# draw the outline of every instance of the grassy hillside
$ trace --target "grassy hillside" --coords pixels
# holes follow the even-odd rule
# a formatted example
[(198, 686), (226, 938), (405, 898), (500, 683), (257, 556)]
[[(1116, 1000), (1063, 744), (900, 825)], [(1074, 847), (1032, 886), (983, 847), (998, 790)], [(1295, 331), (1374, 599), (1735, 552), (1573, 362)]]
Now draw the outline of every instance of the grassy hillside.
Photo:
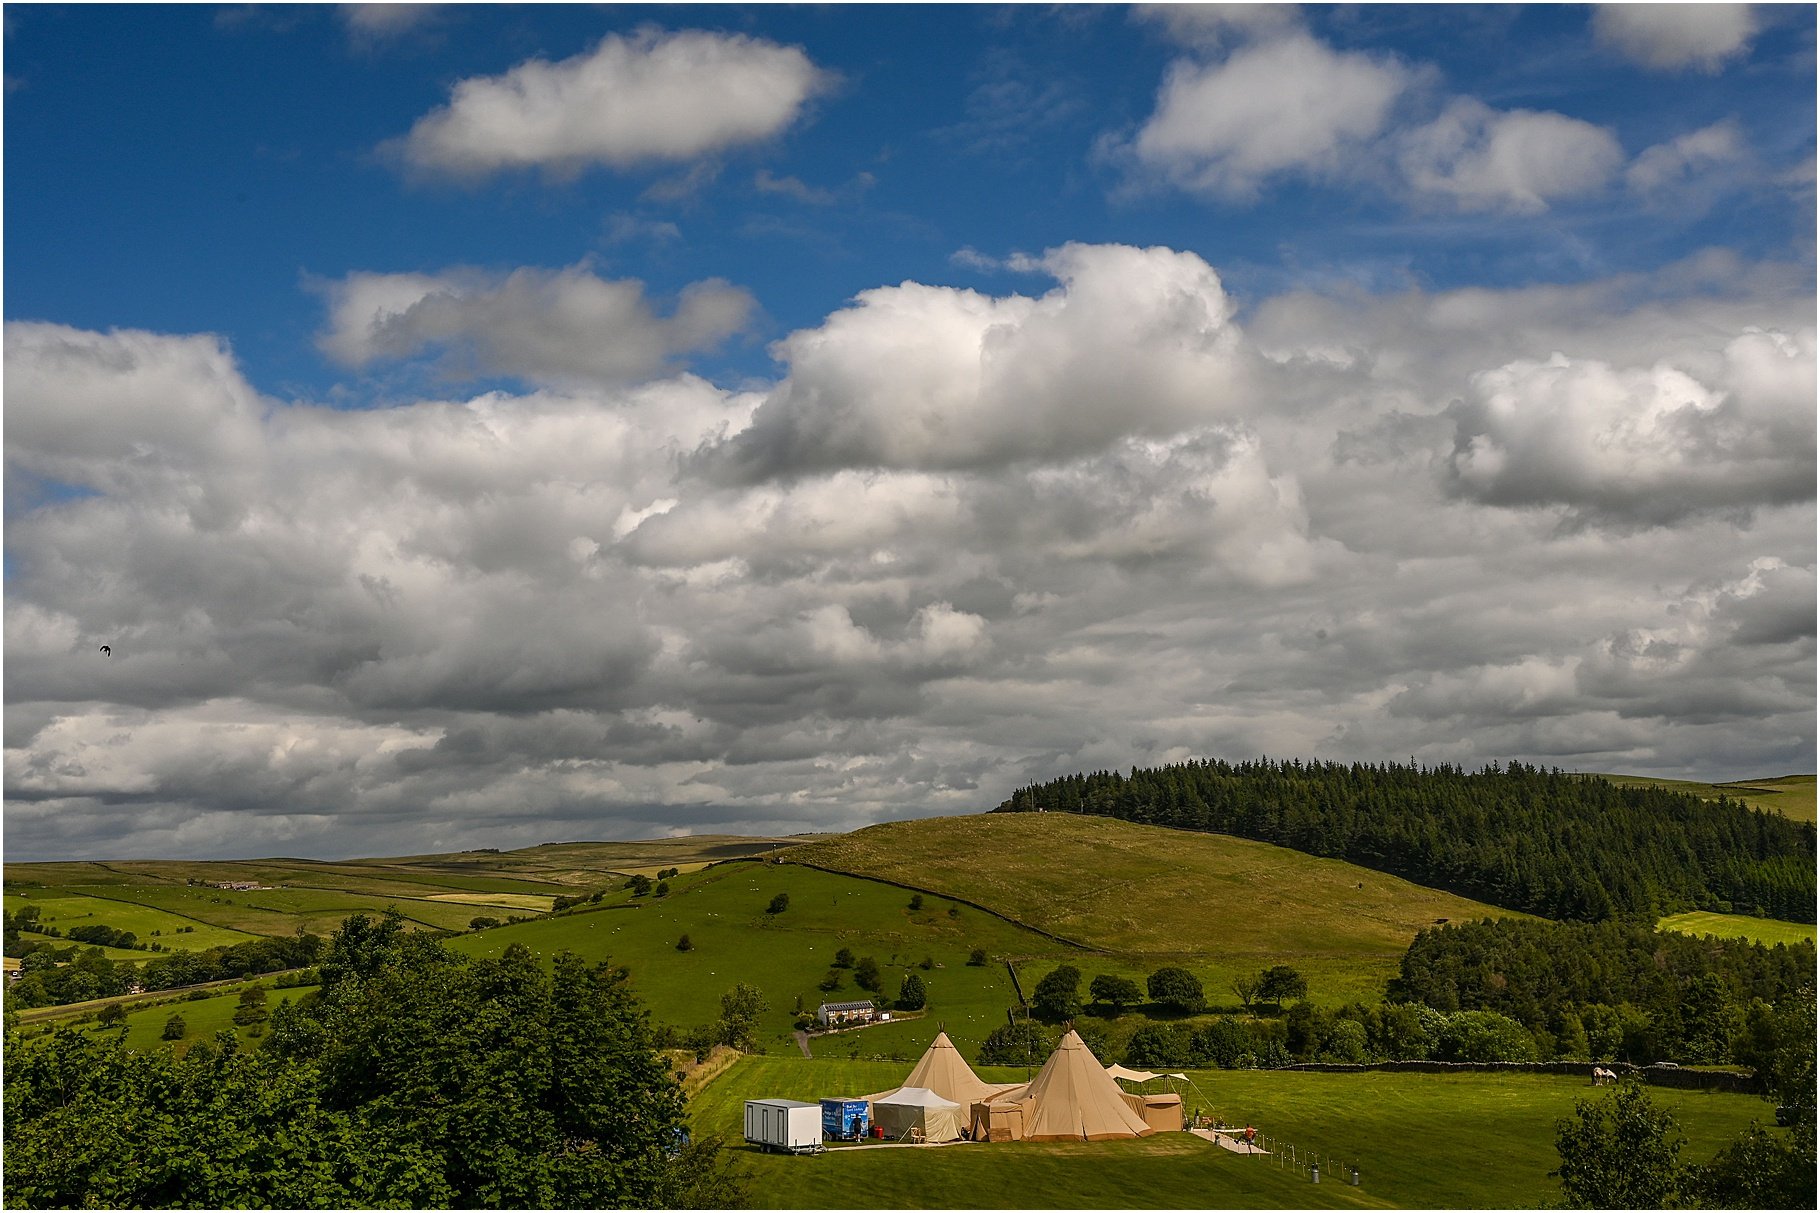
[[(754, 1175), (753, 1200), (763, 1208), (1119, 1207), (1124, 1208), (1412, 1207), (1537, 1208), (1559, 1194), (1547, 1172), (1559, 1163), (1553, 1147), (1553, 1121), (1573, 1113), (1575, 1102), (1593, 1094), (1580, 1078), (1524, 1075), (1328, 1074), (1278, 1071), (1217, 1071), (1192, 1074), (1218, 1116), (1256, 1127), (1276, 1139), (1360, 1166), (1361, 1186), (1355, 1190), (1328, 1171), (1318, 1187), (1264, 1160), (1226, 1153), (1184, 1133), (1093, 1144), (1006, 1143), (997, 1145), (831, 1152), (812, 1158), (766, 1155), (742, 1146), (739, 1154)], [(898, 1064), (746, 1058), (707, 1086), (691, 1105), (697, 1131), (741, 1141), (743, 1100), (763, 1097), (814, 1098), (870, 1092), (901, 1082), (908, 1068)], [(1704, 1162), (1753, 1119), (1773, 1119), (1769, 1105), (1755, 1097), (1651, 1088), (1651, 1099), (1675, 1114), (1688, 1141), (1681, 1157)], [(1018, 1082), (1024, 1072), (984, 1067), (982, 1077)]]
[[(485, 851), (329, 862), (281, 858), (239, 861), (132, 861), (5, 864), (7, 908), (39, 904), (44, 922), (64, 926), (91, 923), (134, 931), (144, 942), (155, 928), (166, 947), (199, 949), (258, 936), (287, 936), (299, 929), (325, 935), (352, 913), (377, 914), (394, 905), (416, 929), (464, 931), (473, 917), (545, 914), (555, 897), (589, 893), (620, 883), (626, 874), (674, 867), (693, 871), (718, 860), (783, 851), (803, 840), (715, 835), (681, 839), (547, 844), (512, 852)], [(257, 889), (233, 890), (210, 887), (229, 882), (258, 884)]]
[[(1520, 915), (1349, 864), (1229, 836), (1184, 832), (1071, 814), (994, 814), (888, 823), (814, 843), (789, 853), (786, 859), (913, 885), (976, 902), (1008, 917), (1092, 947), (1136, 957), (1201, 956), (1217, 975), (1211, 998), (1225, 994), (1225, 980), (1276, 963), (1289, 963), (1309, 974), (1357, 977), (1345, 984), (1378, 995), (1416, 931), (1437, 921)], [(1311, 995), (1322, 995), (1321, 982), (1311, 978)]]
[[(760, 987), (771, 1005), (760, 1026), (768, 1049), (795, 1051), (789, 1035), (797, 997), (811, 1011), (820, 1001), (865, 998), (848, 972), (839, 991), (818, 990), (840, 947), (879, 961), (886, 995), (895, 999), (905, 974), (916, 971), (928, 988), (931, 1012), (967, 1050), (1004, 1019), (1004, 1009), (1017, 1003), (1004, 965), (968, 966), (970, 950), (981, 946), (995, 957), (1070, 954), (1042, 937), (974, 909), (927, 897), (922, 911), (908, 909), (910, 893), (889, 886), (789, 865), (749, 863), (728, 865), (672, 879), (670, 896), (635, 898), (623, 890), (603, 899), (603, 908), (502, 927), (450, 940), (450, 947), (471, 955), (493, 956), (517, 942), (546, 957), (565, 949), (592, 960), (607, 958), (628, 968), (638, 993), (658, 1021), (681, 1025), (708, 1023), (719, 1014), (719, 996), (741, 981)], [(925, 1029), (906, 1024), (878, 1027), (829, 1039), (824, 1048), (882, 1053), (923, 1048)], [(789, 909), (775, 916), (765, 910), (776, 893), (789, 894)], [(674, 945), (688, 933), (694, 950), (680, 953)]]
[(1814, 822), (1816, 818), (1816, 777), (1812, 775), (1794, 775), (1765, 779), (1753, 779), (1720, 784), (1626, 775), (1605, 774), (1598, 776), (1619, 786), (1656, 787), (1693, 794), (1706, 799), (1730, 798), (1799, 821)]

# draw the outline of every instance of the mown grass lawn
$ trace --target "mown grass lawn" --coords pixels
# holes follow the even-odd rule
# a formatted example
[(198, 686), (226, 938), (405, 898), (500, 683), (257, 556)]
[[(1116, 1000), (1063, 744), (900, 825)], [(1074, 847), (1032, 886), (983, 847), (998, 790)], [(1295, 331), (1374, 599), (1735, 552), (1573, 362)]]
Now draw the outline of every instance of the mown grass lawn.
[(1662, 918), (1657, 924), (1658, 930), (1670, 930), (1697, 936), (1713, 935), (1723, 938), (1741, 938), (1769, 946), (1781, 943), (1816, 942), (1816, 928), (1814, 924), (1794, 923), (1745, 915), (1694, 911)]
[[(1249, 1159), (1216, 1150), (1183, 1133), (1134, 1141), (1059, 1145), (1024, 1143), (915, 1150), (833, 1151), (815, 1158), (773, 1156), (735, 1145), (753, 1173), (753, 1202), (761, 1207), (1179, 1207), (1184, 1208), (1385, 1206), (1404, 1207), (1537, 1208), (1558, 1197), (1553, 1124), (1595, 1093), (1578, 1078), (1528, 1075), (1324, 1074), (1283, 1071), (1201, 1071), (1191, 1074), (1220, 1117), (1254, 1125), (1273, 1139), (1360, 1167), (1361, 1187), (1354, 1190), (1329, 1170), (1318, 1187), (1265, 1159)], [(744, 1059), (698, 1094), (691, 1108), (697, 1134), (718, 1133), (740, 1144), (744, 1099), (766, 1097), (809, 1099), (877, 1091), (903, 1081), (905, 1065), (771, 1056)], [(1703, 1162), (1752, 1120), (1773, 1121), (1773, 1109), (1756, 1097), (1650, 1088), (1651, 1098), (1674, 1114), (1689, 1141), (1682, 1158)], [(1023, 1071), (981, 1067), (987, 1080), (1020, 1081)]]

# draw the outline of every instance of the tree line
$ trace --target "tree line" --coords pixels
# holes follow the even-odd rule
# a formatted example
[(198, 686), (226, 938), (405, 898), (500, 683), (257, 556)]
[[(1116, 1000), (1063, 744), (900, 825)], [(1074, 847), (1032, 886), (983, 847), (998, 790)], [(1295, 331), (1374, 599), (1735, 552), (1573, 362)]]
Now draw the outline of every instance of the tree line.
[(1748, 913), (1798, 922), (1815, 922), (1815, 828), (1726, 799), (1712, 801), (1657, 787), (1621, 787), (1599, 778), (1513, 762), (1469, 772), (1457, 766), (1209, 759), (1145, 770), (1078, 774), (1019, 789), (995, 812), (1056, 811), (1108, 816), (1146, 824), (1240, 836), (1346, 861), (1484, 901), (1557, 919), (1597, 921), (1620, 916), (1655, 917), (1688, 909)]
[(1812, 942), (1766, 946), (1739, 939), (1691, 936), (1626, 922), (1572, 923), (1491, 919), (1422, 930), (1411, 943), (1388, 993), (1392, 1000), (1420, 1003), (1440, 1011), (1484, 1010), (1511, 1018), (1549, 1045), (1555, 1043), (1578, 1055), (1640, 1062), (1672, 1060), (1686, 1064), (1735, 1062), (1755, 1067), (1763, 1056), (1762, 1032), (1772, 1007), (1784, 1004), (1815, 979), (1816, 951)]
[(117, 1033), (97, 1037), (64, 1030), (44, 1042), (7, 1042), (4, 1197), (8, 1207), (435, 1208), (731, 1207), (741, 1202), (740, 1184), (715, 1142), (688, 1142), (683, 1099), (621, 970), (561, 953), (549, 968), (518, 944), (496, 959), (466, 959), (424, 934), (405, 933), (395, 914), (376, 921), (359, 914), (345, 921), (321, 959), (321, 991), (272, 1010), (265, 1048), (245, 1053), (226, 1032), (185, 1051), (128, 1052)]

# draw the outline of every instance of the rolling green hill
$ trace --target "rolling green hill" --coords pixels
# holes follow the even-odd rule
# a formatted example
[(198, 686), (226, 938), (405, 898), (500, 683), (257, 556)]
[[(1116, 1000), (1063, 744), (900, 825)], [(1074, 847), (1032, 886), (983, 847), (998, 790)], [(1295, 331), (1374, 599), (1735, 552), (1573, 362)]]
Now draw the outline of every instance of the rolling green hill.
[(811, 844), (788, 853), (785, 860), (887, 880), (973, 901), (1011, 920), (1040, 928), (1091, 948), (1137, 956), (1200, 955), (1227, 959), (1242, 971), (1289, 958), (1325, 957), (1367, 963), (1388, 959), (1392, 967), (1418, 929), (1440, 921), (1521, 915), (1340, 861), (1229, 836), (1186, 832), (1074, 814), (1021, 812), (886, 823)]

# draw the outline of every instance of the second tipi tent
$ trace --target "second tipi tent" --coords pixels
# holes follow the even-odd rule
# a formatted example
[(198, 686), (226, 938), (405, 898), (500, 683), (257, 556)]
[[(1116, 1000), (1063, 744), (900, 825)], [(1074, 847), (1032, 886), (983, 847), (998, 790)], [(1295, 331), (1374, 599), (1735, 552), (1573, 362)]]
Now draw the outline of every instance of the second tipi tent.
[(1121, 1090), (1073, 1029), (1069, 1030), (1028, 1088), (1027, 1098), (1032, 1109), (1024, 1119), (1024, 1139), (1037, 1141), (1098, 1140), (1149, 1136), (1154, 1130), (1129, 1107)]

